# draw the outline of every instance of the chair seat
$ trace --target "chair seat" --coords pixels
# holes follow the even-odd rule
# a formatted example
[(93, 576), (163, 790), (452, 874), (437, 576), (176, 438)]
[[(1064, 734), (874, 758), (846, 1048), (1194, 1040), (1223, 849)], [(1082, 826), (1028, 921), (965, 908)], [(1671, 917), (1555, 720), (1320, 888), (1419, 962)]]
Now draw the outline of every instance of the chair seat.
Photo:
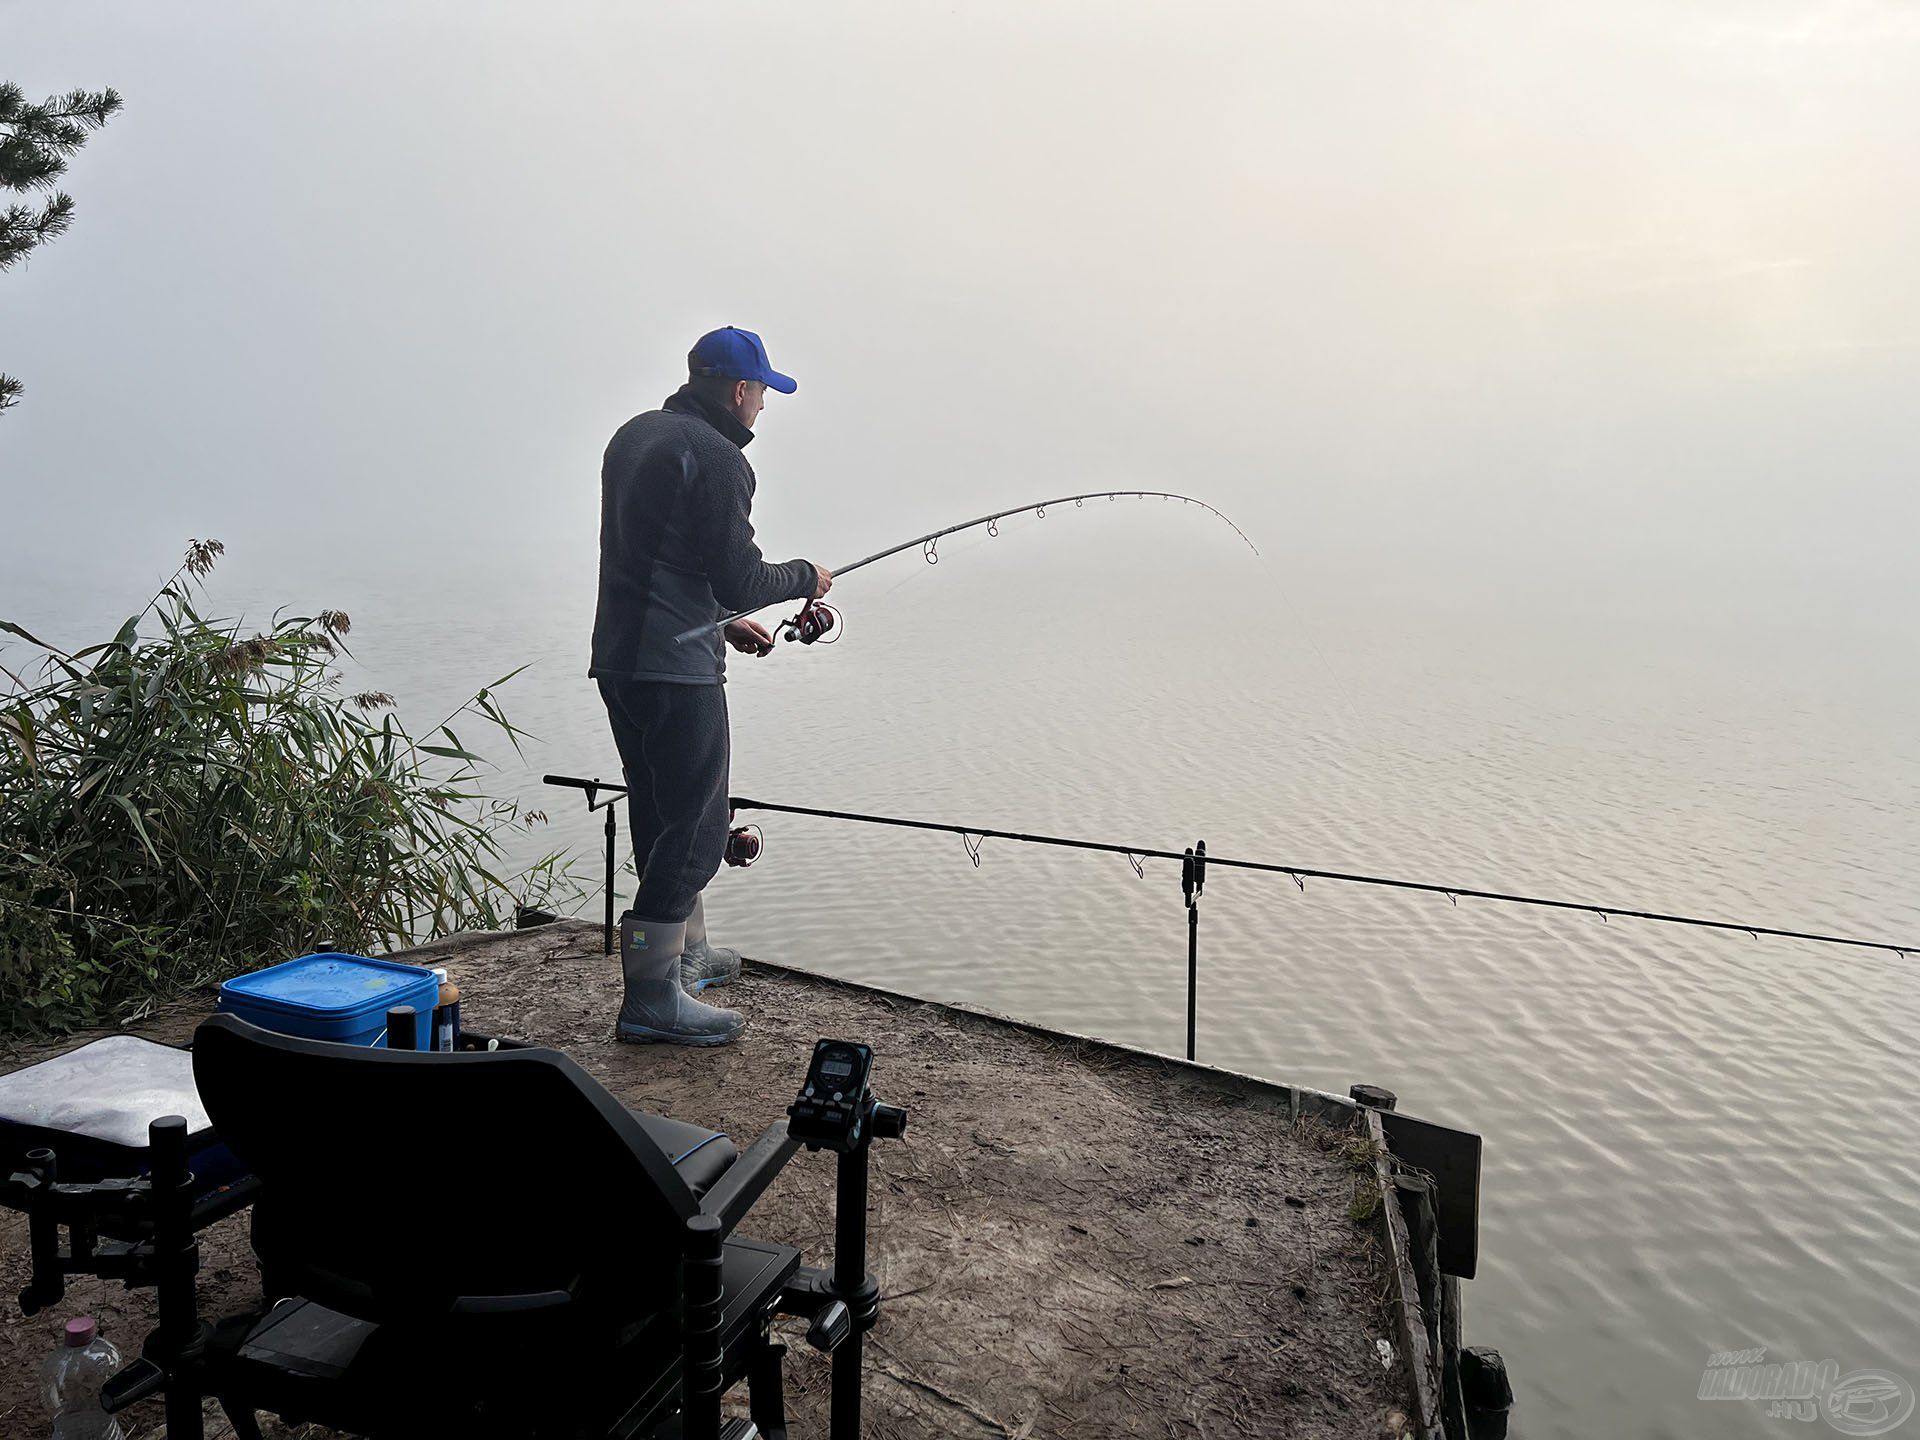
[[(642, 1328), (609, 1335), (597, 1357), (575, 1336), (545, 1355), (537, 1342), (505, 1364), (496, 1356), (445, 1353), (436, 1343), (445, 1332), (416, 1331), (408, 1335), (336, 1312), (311, 1300), (292, 1297), (262, 1314), (231, 1318), (218, 1326), (206, 1351), (205, 1390), (260, 1410), (374, 1435), (463, 1433), (526, 1435), (551, 1429), (567, 1434), (583, 1423), (601, 1433), (644, 1434), (673, 1408), (679, 1384), (680, 1358), (673, 1315), (656, 1316)], [(721, 1325), (725, 1372), (731, 1377), (742, 1373), (762, 1315), (799, 1267), (797, 1250), (735, 1236), (723, 1249), (724, 1312)], [(572, 1371), (568, 1386), (555, 1390), (555, 1366)]]
[(663, 1153), (697, 1199), (703, 1197), (707, 1191), (738, 1159), (738, 1150), (725, 1134), (695, 1124), (628, 1108), (628, 1113), (633, 1116)]

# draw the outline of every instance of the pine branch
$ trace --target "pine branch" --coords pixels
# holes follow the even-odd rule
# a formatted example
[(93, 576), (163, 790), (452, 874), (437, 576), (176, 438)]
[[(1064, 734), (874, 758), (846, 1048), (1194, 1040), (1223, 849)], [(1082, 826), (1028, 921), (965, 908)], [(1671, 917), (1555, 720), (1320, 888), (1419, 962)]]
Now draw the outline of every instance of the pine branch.
[[(32, 105), (17, 84), (0, 81), (0, 188), (18, 192), (51, 190), (72, 155), (123, 106), (121, 96), (111, 88), (93, 92), (79, 88)], [(73, 222), (74, 202), (68, 194), (56, 190), (42, 206), (11, 204), (0, 210), (0, 272), (7, 270), (41, 244), (65, 232)], [(16, 404), (24, 388), (19, 380), (0, 373), (0, 415)]]
[(37, 104), (28, 104), (17, 85), (0, 84), (0, 185), (17, 190), (48, 187), (66, 170), (67, 158), (83, 146), (87, 138), (123, 106), (122, 98), (111, 88), (95, 93), (77, 89)]
[(17, 191), (48, 188), (67, 169), (67, 161), (57, 151), (42, 144), (36, 132), (17, 131), (10, 134), (0, 134), (0, 186)]
[(76, 88), (63, 96), (51, 98), (43, 107), (52, 119), (77, 121), (90, 131), (101, 127), (122, 108), (123, 98), (111, 87), (98, 92), (90, 92)]
[(58, 192), (37, 212), (30, 206), (12, 205), (0, 214), (0, 271), (5, 271), (40, 244), (65, 232), (71, 226), (74, 206), (71, 196)]

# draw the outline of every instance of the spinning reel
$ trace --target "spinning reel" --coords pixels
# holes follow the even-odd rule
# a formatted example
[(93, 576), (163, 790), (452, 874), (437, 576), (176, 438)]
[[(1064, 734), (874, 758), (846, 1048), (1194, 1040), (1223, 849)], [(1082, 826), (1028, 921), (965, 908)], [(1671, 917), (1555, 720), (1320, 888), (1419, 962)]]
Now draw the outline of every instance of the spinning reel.
[(802, 609), (782, 624), (781, 633), (786, 640), (809, 645), (820, 642), (831, 632), (843, 625), (842, 617), (836, 609), (817, 599), (806, 601)]
[(764, 847), (763, 833), (758, 825), (749, 825), (730, 829), (722, 856), (726, 865), (739, 868), (749, 867), (759, 858)]

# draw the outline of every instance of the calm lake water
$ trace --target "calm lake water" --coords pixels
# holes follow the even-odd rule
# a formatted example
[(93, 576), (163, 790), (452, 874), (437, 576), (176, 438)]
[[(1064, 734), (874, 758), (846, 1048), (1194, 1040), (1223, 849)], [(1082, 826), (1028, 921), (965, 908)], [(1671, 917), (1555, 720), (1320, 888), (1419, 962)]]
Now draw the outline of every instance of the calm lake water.
[[(1099, 506), (951, 542), (937, 570), (908, 555), (842, 585), (849, 625), (838, 646), (734, 662), (735, 792), (764, 799), (1177, 848), (1203, 837), (1215, 853), (1919, 942), (1920, 686), (1886, 630), (1781, 601), (1764, 617), (1726, 605), (1593, 611), (1554, 591), (1426, 591), (1405, 576), (1331, 577), (1300, 553), (1254, 558), (1203, 516)], [(1740, 1348), (1920, 1377), (1920, 1187), (1913, 963), (1878, 954), (1338, 886), (1216, 871), (1202, 913), (1199, 1053), (1205, 1061), (1339, 1092), (1357, 1080), (1390, 1086), (1408, 1110), (1485, 1135), (1481, 1276), (1466, 1288), (1469, 1338), (1507, 1354), (1527, 1436), (1779, 1434), (1762, 1406), (1695, 1398), (1709, 1352)], [(1175, 1053), (1183, 1042), (1184, 925), (1176, 867), (989, 841), (976, 869), (956, 838), (765, 815), (766, 857), (750, 871), (724, 871), (709, 899), (717, 934), (754, 954)], [(593, 598), (590, 554), (476, 568), (450, 556), (429, 575), (305, 563), (271, 581), (240, 560), (214, 590), (234, 608), (292, 596), (355, 614), (353, 684), (381, 684), (421, 721), (520, 662), (537, 662), (505, 691), (513, 715), (542, 738), (498, 780), (553, 817), (537, 844), (573, 846), (596, 879), (600, 831), (573, 794), (541, 790), (539, 772), (618, 773), (583, 660)], [(48, 580), (22, 617), (64, 623), (101, 605)]]

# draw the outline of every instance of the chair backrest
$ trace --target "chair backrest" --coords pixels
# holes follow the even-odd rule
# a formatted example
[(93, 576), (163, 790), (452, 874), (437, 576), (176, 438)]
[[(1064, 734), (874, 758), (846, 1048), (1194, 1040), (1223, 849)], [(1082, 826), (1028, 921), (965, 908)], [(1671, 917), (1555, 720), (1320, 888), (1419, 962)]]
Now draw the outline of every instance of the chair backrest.
[(193, 1042), (195, 1083), (217, 1134), (262, 1183), (252, 1236), (270, 1294), (303, 1294), (346, 1314), (377, 1322), (512, 1314), (596, 1324), (612, 1317), (639, 1319), (673, 1305), (678, 1295), (680, 1228), (696, 1204), (668, 1161), (624, 1107), (566, 1056), (544, 1049), (449, 1054), (391, 1051), (282, 1036), (222, 1014), (200, 1025)]

